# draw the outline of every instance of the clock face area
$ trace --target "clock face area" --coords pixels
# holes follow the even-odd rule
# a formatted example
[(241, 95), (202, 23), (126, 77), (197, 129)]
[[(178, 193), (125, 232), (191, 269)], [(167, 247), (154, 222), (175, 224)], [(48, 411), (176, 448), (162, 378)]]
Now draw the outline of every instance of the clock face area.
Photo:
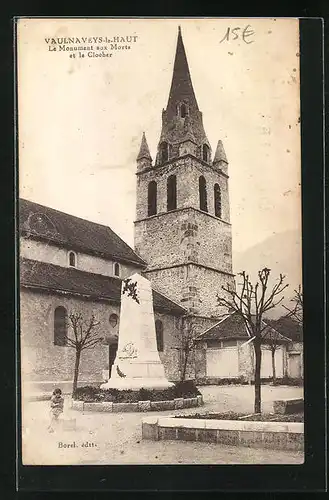
[(31, 213), (28, 218), (26, 225), (26, 229), (35, 233), (41, 236), (44, 236), (52, 234), (54, 235), (57, 233), (56, 228), (54, 224), (45, 214), (41, 213)]

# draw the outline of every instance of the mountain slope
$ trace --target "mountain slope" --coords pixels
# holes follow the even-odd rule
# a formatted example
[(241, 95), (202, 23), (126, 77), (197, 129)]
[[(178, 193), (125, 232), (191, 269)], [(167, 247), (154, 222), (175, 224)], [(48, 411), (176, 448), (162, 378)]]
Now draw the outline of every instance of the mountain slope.
[[(285, 299), (283, 303), (287, 305), (294, 294), (294, 289), (298, 288), (298, 285), (302, 283), (302, 278), (301, 237), (299, 232), (292, 230), (274, 234), (274, 235), (242, 252), (233, 253), (233, 269), (236, 274), (243, 270), (249, 273), (252, 281), (257, 280), (257, 272), (264, 267), (271, 268), (270, 285), (272, 285), (282, 272), (286, 277), (285, 282), (290, 285), (284, 292)], [(278, 317), (285, 313), (283, 307), (279, 306), (276, 310), (271, 311), (270, 317)], [(237, 275), (237, 284), (240, 278)]]

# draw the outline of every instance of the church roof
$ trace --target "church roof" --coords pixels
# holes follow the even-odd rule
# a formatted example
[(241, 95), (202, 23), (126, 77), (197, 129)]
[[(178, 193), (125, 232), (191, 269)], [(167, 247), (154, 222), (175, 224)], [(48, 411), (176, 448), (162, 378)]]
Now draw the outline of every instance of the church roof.
[[(22, 258), (20, 262), (20, 282), (22, 287), (34, 288), (43, 291), (56, 293), (64, 293), (87, 297), (96, 301), (103, 300), (112, 301), (119, 304), (121, 296), (121, 278), (110, 277), (79, 270), (75, 268), (58, 266), (53, 264)], [(154, 310), (158, 311), (167, 312), (173, 315), (181, 315), (187, 312), (185, 309), (172, 301), (158, 292), (153, 290), (153, 300)]]
[(71, 215), (65, 213), (24, 199), (19, 199), (20, 230), (21, 234), (28, 234), (31, 238), (48, 241), (68, 249), (79, 251), (102, 257), (130, 263), (142, 268), (147, 265), (134, 251), (131, 247), (127, 244), (111, 229), (107, 226), (103, 225)]
[[(233, 339), (247, 340), (250, 338), (247, 332), (245, 324), (240, 315), (236, 313), (233, 313), (228, 316), (198, 336), (197, 340), (202, 340), (200, 341), (208, 340)], [(289, 340), (286, 335), (274, 328), (274, 326), (270, 325), (268, 321), (263, 321), (263, 327), (265, 327), (262, 334), (264, 340), (274, 338), (280, 342), (284, 342)]]
[(137, 160), (139, 160), (143, 158), (146, 158), (152, 160), (147, 142), (145, 134), (145, 132), (143, 132), (140, 149), (137, 158)]

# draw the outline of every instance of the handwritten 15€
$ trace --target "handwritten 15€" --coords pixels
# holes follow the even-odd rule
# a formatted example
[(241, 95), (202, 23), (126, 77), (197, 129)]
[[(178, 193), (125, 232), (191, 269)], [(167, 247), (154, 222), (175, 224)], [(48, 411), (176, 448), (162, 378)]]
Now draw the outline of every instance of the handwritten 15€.
[(226, 32), (224, 36), (220, 41), (221, 44), (225, 39), (227, 41), (241, 39), (246, 43), (249, 44), (254, 42), (255, 41), (248, 38), (256, 33), (252, 30), (250, 25), (248, 25), (244, 28), (238, 27), (232, 28), (228, 27)]

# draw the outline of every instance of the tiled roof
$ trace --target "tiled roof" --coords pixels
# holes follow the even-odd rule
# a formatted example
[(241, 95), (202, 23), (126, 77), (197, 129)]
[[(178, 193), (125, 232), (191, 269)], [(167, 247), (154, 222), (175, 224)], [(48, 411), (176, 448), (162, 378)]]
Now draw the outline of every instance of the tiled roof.
[(85, 252), (103, 257), (132, 263), (141, 268), (145, 267), (146, 263), (113, 231), (109, 227), (74, 216), (24, 199), (19, 199), (20, 230), (21, 234), (27, 234), (32, 238), (50, 241), (65, 248)]
[(284, 335), (294, 341), (303, 341), (303, 329), (302, 325), (298, 324), (298, 322), (293, 319), (289, 317), (282, 317), (277, 320), (267, 320), (268, 325), (269, 324), (283, 335)]
[[(238, 339), (248, 339), (249, 337), (243, 320), (239, 314), (233, 313), (222, 320), (203, 333), (198, 337), (198, 340), (215, 340), (231, 338)], [(265, 327), (262, 334), (265, 339), (269, 339), (273, 336), (279, 340), (286, 341), (285, 336), (283, 333), (276, 330), (270, 325), (266, 328), (267, 323), (263, 322), (263, 327)]]
[[(20, 278), (21, 286), (56, 292), (64, 292), (73, 294), (86, 296), (95, 300), (110, 300), (120, 304), (121, 290), (121, 279), (92, 273), (68, 267), (63, 267), (48, 263), (27, 259), (21, 259), (20, 266)], [(174, 315), (180, 315), (185, 314), (186, 310), (163, 295), (153, 290), (153, 299), (154, 309), (159, 311), (168, 312)]]

